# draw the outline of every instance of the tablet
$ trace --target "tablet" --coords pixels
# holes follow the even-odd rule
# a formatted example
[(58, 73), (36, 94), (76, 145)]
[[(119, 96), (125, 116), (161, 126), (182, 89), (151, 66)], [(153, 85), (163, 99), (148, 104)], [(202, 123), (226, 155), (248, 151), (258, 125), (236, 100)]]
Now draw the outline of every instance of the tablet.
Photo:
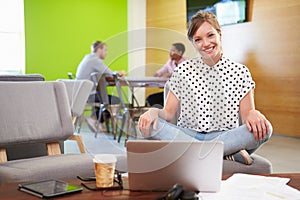
[(81, 192), (83, 189), (82, 187), (69, 184), (65, 182), (56, 180), (44, 180), (46, 181), (33, 182), (31, 183), (19, 184), (19, 190), (23, 191), (42, 198), (49, 198), (58, 196), (77, 192)]

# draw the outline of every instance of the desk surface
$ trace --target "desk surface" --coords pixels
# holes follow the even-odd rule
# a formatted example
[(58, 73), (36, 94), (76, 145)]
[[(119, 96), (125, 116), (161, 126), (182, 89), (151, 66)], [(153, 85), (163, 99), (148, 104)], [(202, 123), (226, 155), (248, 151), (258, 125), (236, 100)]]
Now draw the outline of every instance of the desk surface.
[[(124, 186), (126, 190), (104, 191), (91, 191), (84, 188), (83, 192), (75, 194), (68, 195), (55, 198), (56, 199), (66, 199), (64, 200), (70, 199), (74, 200), (75, 199), (83, 199), (96, 200), (101, 199), (105, 200), (114, 199), (154, 199), (159, 196), (163, 194), (163, 192), (134, 192), (127, 190), (126, 191), (127, 185), (125, 180)], [(37, 199), (41, 199), (37, 197), (18, 190), (17, 191), (18, 183), (11, 183), (9, 184), (0, 186), (0, 199), (13, 200), (24, 199), (22, 200)], [(271, 174), (265, 176), (270, 176), (290, 178), (291, 179), (288, 185), (297, 189), (300, 190), (300, 173), (295, 174)], [(80, 185), (81, 181), (77, 180), (68, 181), (68, 182), (76, 185)], [(227, 179), (231, 175), (223, 176), (223, 179)]]

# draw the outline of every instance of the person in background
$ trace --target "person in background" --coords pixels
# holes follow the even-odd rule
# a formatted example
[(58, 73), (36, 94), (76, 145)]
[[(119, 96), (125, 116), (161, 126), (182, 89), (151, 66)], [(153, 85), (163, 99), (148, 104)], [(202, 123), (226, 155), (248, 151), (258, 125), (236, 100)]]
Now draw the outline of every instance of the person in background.
[(176, 43), (172, 44), (169, 54), (169, 59), (164, 66), (155, 72), (154, 77), (171, 77), (172, 74), (175, 68), (182, 62), (186, 60), (183, 56), (184, 52), (185, 52), (185, 48), (184, 44), (180, 43)]
[[(187, 59), (183, 57), (184, 51), (185, 53), (185, 48), (184, 44), (180, 43), (173, 43), (170, 50), (169, 55), (170, 58), (168, 60), (165, 65), (155, 72), (154, 77), (165, 77), (170, 78), (175, 68), (182, 62), (186, 60)], [(160, 93), (156, 93), (149, 95), (146, 99), (146, 106), (151, 106), (162, 107), (164, 104), (164, 93), (162, 92), (158, 92)]]
[[(105, 76), (112, 77), (114, 72), (103, 62), (107, 55), (107, 45), (103, 42), (99, 41), (95, 41), (91, 46), (91, 53), (84, 56), (84, 57), (78, 66), (76, 73), (76, 79), (80, 80), (83, 79), (87, 79), (93, 81), (91, 75), (93, 72), (97, 72), (101, 74), (104, 74)], [(99, 111), (99, 107), (95, 107), (92, 112), (91, 117), (87, 117), (86, 120), (90, 129), (94, 132), (97, 130), (95, 126), (96, 122), (96, 121), (99, 117), (98, 115)], [(98, 102), (102, 103), (101, 96), (98, 90), (97, 92), (95, 88), (94, 87), (89, 97), (89, 102)], [(114, 96), (108, 95), (109, 103), (112, 104), (116, 104), (120, 103), (120, 102), (119, 98)], [(122, 71), (117, 74), (120, 76), (126, 75), (126, 71)], [(98, 128), (103, 131), (106, 131), (103, 126), (99, 123), (100, 127)], [(102, 114), (106, 114), (108, 118), (109, 117), (109, 113), (108, 112)], [(100, 116), (101, 118), (100, 122), (103, 122), (103, 118), (104, 117)]]
[[(221, 42), (222, 38), (222, 32), (216, 17), (212, 12), (198, 12), (190, 20), (187, 36), (195, 48), (199, 53), (199, 57), (194, 58), (183, 62), (176, 68), (168, 82), (169, 82), (170, 89), (163, 109), (151, 108), (139, 118), (138, 126), (141, 133), (145, 138), (168, 140), (179, 140), (222, 141), (224, 144), (224, 159), (235, 161), (248, 165), (252, 164), (251, 154), (257, 150), (264, 142), (268, 141), (272, 133), (272, 127), (270, 123), (262, 113), (255, 109), (254, 98), (254, 93), (255, 83), (252, 79), (249, 69), (245, 66), (239, 63), (233, 61), (223, 54), (222, 46)], [(180, 115), (177, 121), (177, 126), (168, 122), (174, 117), (176, 111), (180, 106)], [(241, 118), (242, 125), (238, 122)]]

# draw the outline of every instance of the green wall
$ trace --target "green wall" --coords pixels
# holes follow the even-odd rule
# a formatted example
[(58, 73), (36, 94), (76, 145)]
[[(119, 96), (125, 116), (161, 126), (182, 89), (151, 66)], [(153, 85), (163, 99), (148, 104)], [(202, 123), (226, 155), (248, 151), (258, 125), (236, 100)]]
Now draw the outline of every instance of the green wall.
[(26, 71), (26, 73), (39, 73), (45, 76), (46, 80), (55, 80), (59, 78), (67, 78), (67, 72), (72, 72), (75, 74), (77, 66), (85, 54), (90, 53), (90, 46), (94, 40), (101, 40), (106, 42), (108, 46), (108, 55), (104, 62), (113, 70), (127, 70), (127, 21), (127, 0), (24, 0), (25, 26)]

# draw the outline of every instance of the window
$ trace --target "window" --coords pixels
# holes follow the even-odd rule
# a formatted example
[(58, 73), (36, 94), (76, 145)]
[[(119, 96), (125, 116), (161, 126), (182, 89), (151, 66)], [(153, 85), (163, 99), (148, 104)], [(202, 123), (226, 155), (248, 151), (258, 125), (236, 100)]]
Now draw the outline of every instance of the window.
[(209, 11), (214, 13), (218, 19), (218, 21), (221, 26), (226, 25), (239, 23), (246, 22), (250, 19), (247, 18), (248, 13), (249, 1), (245, 0), (215, 0), (207, 1), (191, 0), (187, 0), (187, 16), (188, 22), (190, 19), (196, 12), (201, 11)]
[(0, 74), (9, 73), (24, 73), (25, 69), (25, 49), (24, 26), (24, 7), (23, 0), (0, 0)]

